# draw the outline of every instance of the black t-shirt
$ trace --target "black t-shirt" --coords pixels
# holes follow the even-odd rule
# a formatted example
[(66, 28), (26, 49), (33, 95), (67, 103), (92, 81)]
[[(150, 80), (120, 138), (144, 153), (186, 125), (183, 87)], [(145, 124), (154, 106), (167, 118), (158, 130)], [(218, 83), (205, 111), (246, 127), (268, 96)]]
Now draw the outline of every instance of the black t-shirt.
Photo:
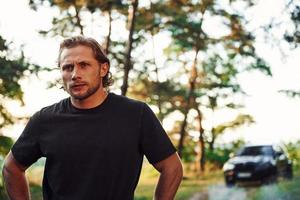
[(16, 160), (21, 164), (25, 166), (29, 166), (41, 157), (46, 157), (46, 161), (43, 182), (43, 195), (45, 200), (125, 200), (133, 199), (134, 193), (140, 174), (144, 154), (152, 164), (160, 161), (168, 157), (176, 151), (155, 115), (149, 107), (144, 103), (121, 96), (110, 92), (109, 95), (101, 105), (91, 109), (79, 109), (71, 105), (70, 98), (65, 99), (51, 106), (44, 108), (33, 115), (21, 135), (12, 148), (12, 152)]

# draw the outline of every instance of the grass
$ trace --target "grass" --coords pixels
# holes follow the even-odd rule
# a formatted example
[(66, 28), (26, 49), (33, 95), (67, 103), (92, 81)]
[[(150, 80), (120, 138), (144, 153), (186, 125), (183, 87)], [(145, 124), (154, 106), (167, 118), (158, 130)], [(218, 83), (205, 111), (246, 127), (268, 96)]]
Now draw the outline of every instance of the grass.
[[(211, 184), (214, 184), (221, 181), (222, 175), (220, 171), (218, 171), (213, 173), (209, 173), (204, 176), (194, 175), (196, 174), (190, 174), (186, 176), (185, 177), (182, 182), (180, 186), (175, 199), (178, 200), (184, 200), (188, 199), (195, 193), (201, 191), (205, 191), (207, 187)], [(151, 165), (147, 164), (144, 164), (142, 174), (138, 185), (135, 192), (135, 200), (151, 200), (153, 199), (153, 195), (155, 188), (156, 182), (157, 184), (159, 174), (155, 170)]]

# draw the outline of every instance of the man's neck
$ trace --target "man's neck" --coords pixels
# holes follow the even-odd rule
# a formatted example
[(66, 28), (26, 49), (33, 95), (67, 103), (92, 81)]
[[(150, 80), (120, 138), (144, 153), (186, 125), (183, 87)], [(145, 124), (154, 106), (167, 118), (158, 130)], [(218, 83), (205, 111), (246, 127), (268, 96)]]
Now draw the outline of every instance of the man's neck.
[(82, 100), (71, 97), (71, 101), (72, 105), (76, 107), (77, 108), (84, 109), (88, 109), (96, 107), (103, 103), (106, 98), (108, 94), (108, 93), (104, 88), (100, 89), (96, 92), (87, 98)]

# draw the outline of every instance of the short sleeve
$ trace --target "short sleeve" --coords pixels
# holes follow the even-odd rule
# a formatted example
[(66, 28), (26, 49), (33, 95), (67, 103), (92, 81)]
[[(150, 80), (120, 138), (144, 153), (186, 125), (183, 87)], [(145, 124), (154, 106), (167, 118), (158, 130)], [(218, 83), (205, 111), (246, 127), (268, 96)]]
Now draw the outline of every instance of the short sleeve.
[(29, 166), (38, 160), (42, 155), (38, 139), (38, 135), (40, 132), (39, 124), (40, 122), (39, 115), (40, 117), (39, 112), (32, 116), (24, 129), (22, 133), (13, 146), (11, 150), (14, 157), (18, 162), (24, 166)]
[(153, 164), (163, 160), (171, 155), (176, 152), (176, 150), (169, 138), (158, 119), (150, 108), (150, 107), (145, 104), (143, 105), (142, 120), (141, 118), (142, 143), (142, 148), (143, 152), (147, 158), (150, 163)]

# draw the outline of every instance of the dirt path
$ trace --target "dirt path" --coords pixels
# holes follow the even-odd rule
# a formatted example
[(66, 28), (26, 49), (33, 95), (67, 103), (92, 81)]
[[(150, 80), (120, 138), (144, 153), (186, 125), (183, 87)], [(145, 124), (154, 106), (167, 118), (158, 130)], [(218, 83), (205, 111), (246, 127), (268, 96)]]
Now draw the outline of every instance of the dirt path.
[(215, 185), (209, 186), (208, 190), (204, 192), (200, 192), (193, 195), (189, 200), (250, 200), (254, 199), (265, 200), (294, 200), (295, 198), (291, 196), (292, 195), (287, 192), (289, 191), (283, 191), (277, 184), (261, 186), (240, 186), (229, 188), (228, 188), (223, 184), (219, 184)]
[(243, 200), (247, 199), (247, 191), (244, 189), (239, 187), (229, 188), (222, 184), (220, 184), (216, 185), (210, 186), (206, 192), (197, 193), (189, 200), (229, 200), (227, 199), (234, 200)]

